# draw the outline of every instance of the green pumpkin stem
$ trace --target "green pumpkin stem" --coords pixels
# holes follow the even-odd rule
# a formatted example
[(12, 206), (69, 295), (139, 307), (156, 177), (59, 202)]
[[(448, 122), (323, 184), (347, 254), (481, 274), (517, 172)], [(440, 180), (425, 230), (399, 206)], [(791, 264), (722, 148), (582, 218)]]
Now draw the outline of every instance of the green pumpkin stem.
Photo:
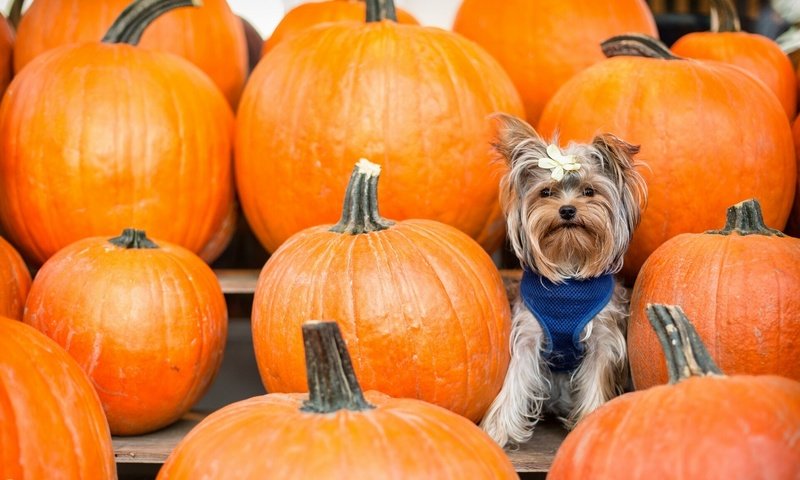
[(366, 23), (377, 22), (384, 20), (389, 20), (397, 22), (397, 16), (395, 6), (393, 0), (366, 0)]
[(135, 0), (118, 16), (101, 41), (107, 43), (124, 43), (132, 45), (138, 44), (145, 29), (156, 19), (167, 12), (179, 7), (203, 5), (201, 0)]
[(732, 0), (711, 0), (710, 5), (711, 31), (716, 33), (725, 32), (741, 32), (741, 27), (737, 9)]
[(601, 48), (606, 57), (610, 58), (617, 56), (634, 56), (659, 59), (676, 60), (681, 59), (681, 57), (674, 55), (664, 43), (657, 39), (644, 34), (633, 33), (614, 36), (601, 43)]
[(767, 227), (764, 222), (760, 204), (756, 199), (749, 199), (728, 208), (727, 212), (726, 225), (722, 230), (711, 230), (705, 233), (710, 234), (729, 235), (736, 232), (740, 235), (751, 235), (755, 234), (759, 235), (783, 237), (786, 235), (778, 230)]
[(646, 311), (648, 318), (659, 339), (665, 355), (670, 382), (674, 384), (693, 376), (723, 375), (711, 357), (692, 324), (679, 306), (673, 306), (657, 304), (647, 304)]
[(109, 242), (116, 246), (127, 249), (152, 249), (159, 248), (158, 245), (147, 237), (145, 231), (131, 228), (125, 228), (120, 236), (109, 239)]
[(13, 0), (7, 17), (9, 22), (16, 32), (19, 25), (21, 19), (23, 6), (25, 0)]
[(301, 406), (302, 411), (318, 413), (330, 413), (345, 409), (353, 411), (362, 411), (374, 408), (364, 397), (353, 368), (349, 354), (339, 328), (337, 322), (308, 321), (303, 324), (302, 330), (305, 353), (309, 398)]
[(337, 224), (329, 229), (333, 232), (353, 235), (385, 230), (395, 223), (383, 218), (378, 214), (377, 185), (380, 173), (380, 166), (362, 158), (355, 166), (346, 190), (342, 215)]

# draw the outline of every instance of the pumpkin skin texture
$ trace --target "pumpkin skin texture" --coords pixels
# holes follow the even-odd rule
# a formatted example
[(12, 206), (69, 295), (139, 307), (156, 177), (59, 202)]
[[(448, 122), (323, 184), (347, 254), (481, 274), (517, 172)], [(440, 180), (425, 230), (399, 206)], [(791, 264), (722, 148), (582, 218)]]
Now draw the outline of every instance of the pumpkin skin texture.
[(331, 231), (331, 225), (312, 227), (293, 236), (267, 261), (259, 277), (253, 301), (252, 326), (255, 351), (260, 374), (267, 391), (273, 393), (304, 392), (305, 385), (300, 327), (307, 318), (323, 318), (339, 322), (345, 339), (353, 351), (355, 370), (366, 390), (377, 390), (395, 397), (415, 398), (441, 406), (475, 421), (481, 418), (501, 387), (509, 361), (510, 309), (501, 278), (490, 258), (477, 243), (455, 228), (430, 220), (407, 220), (396, 223), (388, 222), (384, 228), (372, 227), (355, 234)]
[(0, 478), (27, 480), (50, 479), (92, 479), (105, 480), (116, 479), (116, 467), (109, 428), (96, 392), (80, 367), (53, 341), (29, 326), (12, 319), (0, 317), (0, 424)]
[[(693, 321), (701, 338), (720, 367), (729, 374), (772, 374), (800, 380), (800, 257), (800, 239), (778, 235), (754, 223), (742, 229), (734, 229), (725, 234), (712, 232), (679, 235), (666, 242), (653, 253), (643, 267), (633, 289), (628, 334), (628, 351), (634, 385), (637, 390), (667, 382), (667, 372), (658, 340), (649, 325), (644, 311), (648, 303), (680, 304)], [(756, 202), (748, 201), (731, 208), (729, 215), (744, 215), (747, 209), (755, 209)]]
[(4, 238), (0, 237), (0, 316), (18, 320), (22, 319), (25, 302), (31, 283), (31, 275), (23, 259), (19, 254)]
[[(366, 5), (364, 1), (358, 0), (328, 0), (316, 2), (299, 4), (288, 12), (277, 26), (269, 38), (263, 43), (262, 56), (269, 52), (276, 45), (283, 40), (295, 36), (300, 32), (310, 27), (323, 23), (351, 20), (356, 21), (364, 21), (366, 12)], [(398, 24), (420, 24), (412, 15), (404, 10), (397, 9)]]
[[(540, 120), (539, 132), (546, 137), (558, 130), (561, 141), (588, 141), (599, 131), (610, 132), (641, 148), (638, 158), (649, 167), (642, 171), (648, 185), (648, 203), (625, 258), (622, 274), (631, 283), (647, 257), (662, 243), (680, 233), (699, 232), (719, 227), (719, 215), (729, 206), (746, 198), (757, 197), (763, 207), (766, 224), (783, 229), (792, 205), (797, 174), (790, 126), (777, 98), (760, 82), (736, 67), (717, 62), (632, 56), (614, 56), (576, 75), (549, 102)], [(636, 38), (637, 43), (650, 41)], [(625, 38), (611, 44), (626, 42)]]
[[(177, 9), (156, 20), (143, 36), (140, 44), (144, 49), (168, 52), (181, 56), (197, 66), (209, 76), (223, 93), (232, 107), (236, 106), (247, 76), (247, 48), (243, 26), (238, 17), (233, 14), (225, 0), (203, 0), (199, 7)], [(37, 56), (47, 51), (63, 45), (100, 39), (120, 13), (130, 4), (130, 0), (34, 0), (21, 19), (14, 48), (14, 64), (16, 73)]]
[(292, 235), (308, 227), (335, 222), (348, 175), (354, 161), (364, 156), (381, 162), (388, 185), (382, 190), (381, 205), (386, 215), (394, 219), (423, 218), (442, 222), (464, 231), (490, 252), (501, 246), (504, 229), (498, 198), (498, 183), (504, 167), (493, 160), (489, 143), (493, 129), (487, 115), (499, 110), (523, 116), (522, 104), (512, 83), (497, 62), (475, 44), (442, 29), (399, 24), (386, 20), (374, 22), (342, 22), (313, 27), (281, 43), (260, 61), (247, 84), (237, 116), (235, 159), (237, 188), (245, 216), (262, 245), (271, 253)]
[(512, 79), (523, 99), (528, 121), (531, 125), (536, 125), (543, 109), (548, 100), (567, 80), (580, 71), (604, 59), (599, 43), (611, 36), (631, 32), (640, 32), (654, 36), (658, 34), (653, 16), (644, 0), (616, 0), (612, 2), (590, 2), (582, 0), (507, 0), (500, 2), (489, 0), (464, 0), (457, 12), (453, 27), (454, 31), (478, 43), (497, 59)]
[[(42, 266), (33, 282), (26, 306), (24, 320), (59, 343), (85, 370), (98, 391), (113, 435), (135, 435), (155, 430), (171, 423), (187, 412), (211, 384), (221, 362), (227, 331), (227, 314), (225, 301), (218, 282), (210, 268), (194, 254), (176, 245), (156, 240), (157, 248), (122, 247), (112, 244), (106, 237), (93, 237), (76, 242), (61, 250)], [(74, 281), (79, 271), (81, 282)]]
[(40, 264), (57, 251), (80, 238), (96, 235), (113, 235), (132, 224), (146, 229), (154, 235), (199, 253), (220, 229), (233, 201), (231, 150), (233, 116), (227, 102), (207, 76), (189, 62), (170, 54), (145, 50), (127, 44), (87, 43), (57, 48), (40, 56), (15, 77), (0, 107), (0, 220), (9, 238), (29, 261)]

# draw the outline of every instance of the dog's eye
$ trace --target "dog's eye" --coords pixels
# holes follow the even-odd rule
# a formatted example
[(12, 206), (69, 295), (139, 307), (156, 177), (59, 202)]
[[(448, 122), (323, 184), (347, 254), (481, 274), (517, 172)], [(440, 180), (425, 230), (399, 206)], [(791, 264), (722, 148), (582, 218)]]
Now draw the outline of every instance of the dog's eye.
[(591, 187), (585, 187), (583, 191), (583, 195), (587, 197), (591, 197), (594, 196), (595, 192), (593, 188)]
[(545, 188), (540, 191), (540, 197), (548, 197), (552, 196), (552, 192), (550, 188)]

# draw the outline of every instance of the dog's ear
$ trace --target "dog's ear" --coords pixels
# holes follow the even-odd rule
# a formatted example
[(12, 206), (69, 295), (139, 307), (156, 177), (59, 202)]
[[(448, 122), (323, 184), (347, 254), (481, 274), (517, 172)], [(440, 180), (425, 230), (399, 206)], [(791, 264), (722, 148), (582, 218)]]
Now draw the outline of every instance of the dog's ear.
[(636, 168), (639, 163), (634, 162), (634, 156), (640, 151), (640, 147), (629, 143), (610, 133), (605, 133), (596, 136), (592, 142), (593, 147), (600, 153), (604, 172), (608, 177), (612, 179), (620, 192), (622, 205), (628, 220), (628, 226), (630, 235), (639, 222), (641, 211), (645, 208), (647, 188), (644, 178)]
[(537, 132), (524, 120), (512, 115), (503, 113), (496, 113), (491, 116), (496, 128), (492, 144), (494, 151), (505, 160), (508, 165), (512, 166), (516, 160), (532, 150), (544, 151), (546, 146)]

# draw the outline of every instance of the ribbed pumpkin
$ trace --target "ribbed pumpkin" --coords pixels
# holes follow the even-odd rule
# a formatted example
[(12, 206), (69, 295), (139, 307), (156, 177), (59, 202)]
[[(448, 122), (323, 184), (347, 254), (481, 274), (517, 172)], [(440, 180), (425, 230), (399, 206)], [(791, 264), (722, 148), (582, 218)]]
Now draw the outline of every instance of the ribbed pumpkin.
[[(141, 47), (150, 50), (166, 51), (184, 57), (205, 72), (220, 89), (233, 107), (237, 104), (247, 76), (247, 48), (243, 26), (240, 20), (230, 9), (226, 0), (203, 0), (196, 3), (197, 8), (176, 10), (158, 19), (142, 37)], [(21, 19), (14, 48), (14, 63), (16, 73), (37, 56), (47, 51), (63, 45), (96, 40), (102, 37), (122, 11), (130, 4), (132, 0), (34, 0)]]
[(0, 317), (0, 478), (22, 480), (58, 479), (73, 480), (89, 479), (106, 480), (117, 479), (114, 456), (109, 428), (96, 392), (79, 366), (56, 343), (29, 326), (11, 319)]
[(763, 82), (775, 93), (789, 118), (793, 119), (797, 109), (797, 80), (792, 62), (775, 41), (762, 35), (742, 31), (735, 5), (732, 0), (710, 0), (712, 15), (712, 30), (708, 32), (695, 32), (687, 34), (678, 39), (671, 47), (673, 54), (685, 57), (722, 61), (742, 68)]
[(744, 198), (758, 197), (763, 207), (767, 225), (783, 229), (791, 207), (796, 183), (796, 164), (790, 126), (777, 98), (760, 82), (736, 67), (718, 62), (678, 58), (657, 40), (641, 36), (619, 36), (604, 43), (604, 48), (610, 58), (583, 71), (563, 86), (548, 104), (542, 116), (538, 130), (546, 138), (558, 130), (561, 141), (590, 141), (597, 131), (611, 132), (641, 147), (638, 158), (649, 167), (642, 172), (648, 184), (648, 203), (626, 257), (623, 273), (630, 283), (649, 254), (669, 238), (681, 233), (698, 232), (719, 227), (719, 213)]
[(442, 408), (414, 399), (394, 399), (376, 391), (363, 394), (337, 324), (333, 322), (307, 322), (302, 326), (309, 394), (275, 393), (252, 398), (229, 405), (207, 417), (178, 444), (159, 473), (158, 479), (228, 479), (253, 480), (268, 477), (294, 479), (343, 479), (366, 478), (429, 479), (511, 479), (517, 476), (511, 463), (500, 447), (473, 423)]
[(14, 31), (6, 19), (0, 15), (0, 97), (4, 93), (10, 82), (13, 76), (13, 57)]
[(642, 480), (674, 479), (681, 480), (705, 479), (710, 480), (795, 480), (800, 474), (800, 383), (780, 376), (721, 375), (681, 308), (653, 305), (646, 307), (669, 363), (671, 384), (618, 396), (588, 416), (569, 433), (557, 452), (548, 475), (549, 480), (589, 479)]
[[(307, 28), (323, 23), (350, 20), (363, 22), (366, 17), (366, 3), (362, 0), (326, 0), (300, 4), (286, 13), (267, 40), (263, 43), (262, 56), (264, 55), (280, 42), (288, 38), (292, 38)], [(401, 9), (396, 9), (397, 23), (406, 24), (415, 24), (419, 23), (411, 14)]]
[(113, 434), (130, 435), (152, 431), (173, 422), (189, 410), (211, 384), (221, 362), (227, 331), (227, 314), (225, 301), (215, 274), (200, 258), (179, 246), (160, 241), (150, 241), (142, 231), (126, 229), (121, 236), (112, 238), (94, 237), (81, 240), (61, 250), (42, 266), (34, 279), (26, 305), (24, 320), (62, 345), (87, 373), (99, 394)]
[(499, 2), (492, 0), (464, 0), (457, 13), (453, 27), (455, 31), (480, 44), (501, 63), (512, 79), (523, 98), (528, 121), (535, 126), (547, 101), (567, 80), (580, 71), (604, 59), (599, 43), (611, 36), (631, 32), (640, 32), (655, 36), (658, 32), (651, 12), (644, 0), (589, 1), (583, 0), (506, 0)]
[(666, 242), (653, 253), (644, 265), (636, 282), (631, 299), (631, 316), (628, 333), (628, 350), (634, 384), (638, 390), (667, 382), (667, 375), (658, 340), (649, 327), (645, 312), (646, 305), (652, 303), (680, 304), (693, 320), (702, 339), (721, 368), (731, 374), (774, 374), (800, 380), (800, 261), (800, 239), (788, 237), (764, 226), (759, 205), (754, 199), (730, 207), (724, 229), (698, 234), (682, 234)]
[(130, 224), (143, 227), (157, 236), (199, 253), (220, 230), (233, 198), (233, 181), (231, 175), (231, 145), (233, 114), (221, 94), (205, 74), (187, 61), (171, 54), (144, 50), (134, 46), (145, 27), (167, 9), (190, 4), (188, 0), (173, 2), (139, 0), (132, 9), (125, 11), (103, 40), (58, 48), (42, 55), (16, 76), (0, 106), (0, 220), (7, 235), (29, 261), (40, 263), (69, 243), (92, 235), (114, 235)]
[(4, 238), (0, 237), (0, 316), (21, 320), (23, 315), (23, 310), (31, 282), (31, 274), (21, 256)]
[(470, 238), (452, 227), (430, 220), (408, 220), (396, 223), (378, 216), (376, 183), (381, 168), (364, 160), (355, 167), (347, 191), (340, 223), (309, 228), (295, 235), (270, 257), (260, 275), (253, 300), (252, 325), (255, 351), (261, 377), (268, 392), (303, 392), (306, 385), (300, 332), (302, 323), (309, 318), (323, 318), (338, 321), (355, 356), (355, 369), (365, 387), (393, 396), (422, 399), (478, 421), (501, 388), (509, 359), (510, 310), (501, 278), (489, 256)]
[(493, 160), (489, 143), (493, 129), (487, 115), (499, 110), (522, 116), (522, 104), (508, 76), (491, 56), (471, 41), (442, 29), (399, 24), (379, 15), (392, 10), (392, 1), (371, 0), (367, 5), (368, 22), (342, 22), (315, 27), (279, 44), (257, 66), (246, 86), (238, 112), (235, 147), (237, 185), (245, 216), (261, 243), (271, 252), (299, 230), (336, 220), (347, 176), (355, 159), (365, 156), (383, 164), (388, 185), (382, 191), (382, 209), (394, 219), (421, 218), (436, 220), (463, 230), (491, 252), (500, 246), (504, 229), (498, 202), (498, 183), (504, 167)]

